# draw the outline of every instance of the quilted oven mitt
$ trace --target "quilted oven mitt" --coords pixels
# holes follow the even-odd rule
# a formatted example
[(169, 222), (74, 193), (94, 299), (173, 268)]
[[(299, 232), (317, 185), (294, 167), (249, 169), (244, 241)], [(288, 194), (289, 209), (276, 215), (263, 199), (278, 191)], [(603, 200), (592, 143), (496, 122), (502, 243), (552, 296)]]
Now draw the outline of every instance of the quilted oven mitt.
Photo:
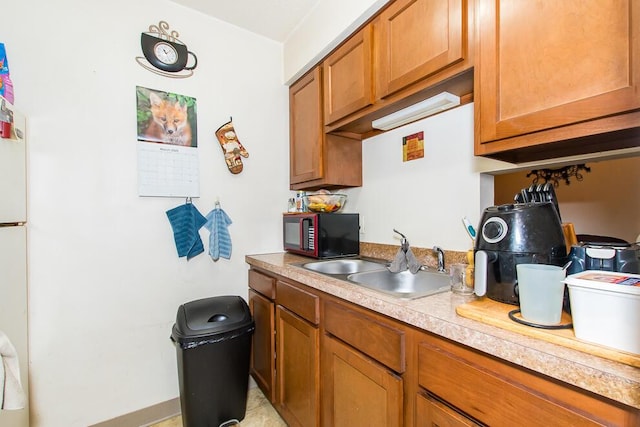
[(239, 174), (243, 169), (242, 157), (248, 158), (249, 154), (237, 138), (232, 120), (221, 126), (215, 133), (224, 154), (226, 164), (230, 172), (234, 174)]

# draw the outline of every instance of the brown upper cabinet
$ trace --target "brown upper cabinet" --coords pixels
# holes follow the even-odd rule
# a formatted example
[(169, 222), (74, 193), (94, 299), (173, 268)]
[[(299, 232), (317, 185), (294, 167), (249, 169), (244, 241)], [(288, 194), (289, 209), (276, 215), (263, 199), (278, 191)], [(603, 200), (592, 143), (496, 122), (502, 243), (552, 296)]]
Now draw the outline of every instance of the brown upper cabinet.
[(433, 75), (456, 63), (463, 61), (467, 55), (467, 0), (397, 0), (385, 9), (374, 22), (375, 44), (375, 68), (376, 98), (382, 99), (422, 79)]
[(471, 47), (474, 17), (474, 0), (397, 0), (392, 2), (375, 17), (351, 36), (317, 66), (290, 86), (290, 189), (295, 190), (333, 189), (362, 186), (361, 139), (380, 133), (370, 125), (376, 119), (445, 91), (463, 97), (462, 104), (472, 101), (473, 83), (471, 69), (473, 65)]
[(296, 184), (321, 178), (323, 172), (322, 163), (323, 126), (321, 106), (322, 95), (321, 74), (321, 69), (317, 67), (292, 85), (289, 90), (290, 126), (290, 184)]
[(640, 120), (640, 0), (614, 0), (554, 2), (478, 0), (479, 24), (475, 76), (476, 154), (514, 161), (535, 160), (639, 145)]
[(395, 0), (329, 55), (322, 63), (324, 78), (324, 118), (325, 132), (366, 138), (377, 133), (371, 126), (371, 121), (447, 90), (463, 98), (463, 103), (470, 102), (473, 85), (471, 72), (463, 73), (472, 69), (472, 34), (474, 12), (473, 1), (469, 5), (468, 0)]
[(323, 63), (324, 87), (324, 114), (325, 124), (330, 124), (373, 103), (372, 72), (372, 26), (367, 25), (327, 58)]
[(290, 189), (295, 190), (310, 190), (322, 188), (331, 189), (345, 187), (356, 187), (362, 185), (362, 144), (360, 140), (324, 133), (323, 120), (321, 66), (317, 66), (290, 87)]

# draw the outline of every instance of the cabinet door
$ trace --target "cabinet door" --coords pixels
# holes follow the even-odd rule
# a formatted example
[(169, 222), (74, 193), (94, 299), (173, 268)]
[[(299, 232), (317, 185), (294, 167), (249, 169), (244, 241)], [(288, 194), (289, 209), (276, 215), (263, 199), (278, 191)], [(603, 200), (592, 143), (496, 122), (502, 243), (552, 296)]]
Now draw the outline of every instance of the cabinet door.
[(455, 63), (463, 60), (467, 52), (467, 33), (466, 16), (467, 0), (398, 0), (380, 14), (375, 22), (376, 82), (376, 97), (379, 99), (398, 91), (421, 79), (436, 73)]
[(323, 174), (323, 139), (321, 77), (321, 67), (316, 68), (296, 82), (290, 88), (289, 100), (290, 104), (290, 183), (294, 184), (321, 178)]
[(361, 427), (390, 427), (403, 425), (403, 384), (402, 379), (378, 363), (339, 341), (328, 336), (323, 336), (322, 351), (322, 381), (323, 385), (322, 406), (322, 425), (328, 427), (338, 426)]
[(356, 34), (350, 37), (346, 43), (328, 57), (323, 63), (324, 99), (324, 113), (325, 125), (328, 125), (340, 119), (373, 103), (372, 60), (372, 33), (371, 26), (366, 26)]
[(273, 403), (275, 400), (275, 391), (274, 382), (275, 368), (274, 303), (265, 297), (250, 289), (249, 292), (249, 307), (255, 322), (255, 330), (252, 337), (251, 361), (250, 368), (252, 376), (267, 398)]
[(276, 371), (277, 383), (277, 395), (276, 404), (281, 414), (289, 426), (313, 427), (319, 425), (319, 333), (317, 328), (287, 310), (283, 307), (278, 305), (276, 309), (277, 333), (277, 367)]
[[(476, 68), (476, 120), (479, 126), (476, 144), (476, 154), (483, 154), (602, 132), (608, 125), (613, 130), (632, 126), (615, 120), (609, 120), (590, 129), (585, 128), (585, 122), (640, 108), (640, 2), (636, 0), (598, 0), (588, 1), (572, 0), (551, 2), (479, 0), (478, 64)], [(530, 139), (491, 145), (487, 142), (573, 125), (574, 129)]]

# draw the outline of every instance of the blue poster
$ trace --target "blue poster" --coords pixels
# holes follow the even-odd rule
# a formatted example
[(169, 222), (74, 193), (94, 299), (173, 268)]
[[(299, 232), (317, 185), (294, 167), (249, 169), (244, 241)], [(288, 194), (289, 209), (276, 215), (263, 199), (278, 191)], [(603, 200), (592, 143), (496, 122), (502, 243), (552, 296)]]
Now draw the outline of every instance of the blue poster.
[(14, 103), (14, 99), (13, 86), (10, 78), (9, 67), (6, 51), (4, 43), (0, 43), (0, 96), (4, 97), (8, 101), (12, 104)]

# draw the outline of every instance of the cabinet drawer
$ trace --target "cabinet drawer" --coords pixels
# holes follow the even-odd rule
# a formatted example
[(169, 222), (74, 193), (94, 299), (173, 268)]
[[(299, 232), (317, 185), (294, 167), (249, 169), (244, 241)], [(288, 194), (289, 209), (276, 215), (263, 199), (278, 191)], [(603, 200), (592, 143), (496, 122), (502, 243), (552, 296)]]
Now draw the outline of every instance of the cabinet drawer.
[(617, 425), (622, 426), (635, 425), (635, 415), (631, 417), (629, 411), (611, 402), (598, 399), (566, 384), (539, 376), (489, 356), (462, 347), (456, 344), (429, 336), (426, 341), (420, 342), (418, 350), (418, 365), (419, 384), (441, 399), (481, 422), (491, 425), (517, 425), (522, 427), (547, 425), (560, 426), (576, 426)]
[(479, 425), (466, 417), (450, 408), (446, 405), (427, 395), (418, 393), (416, 403), (416, 427), (431, 427), (435, 426), (440, 427), (479, 427)]
[(335, 303), (327, 302), (324, 308), (324, 317), (325, 331), (347, 343), (398, 373), (403, 373), (405, 369), (405, 333), (401, 330), (385, 323), (383, 319), (379, 317), (355, 311)]
[(319, 320), (319, 297), (296, 286), (283, 281), (277, 280), (277, 304), (281, 305), (313, 324), (318, 326)]
[(273, 300), (275, 299), (275, 280), (274, 278), (258, 272), (252, 269), (248, 273), (248, 281), (249, 287), (270, 299)]

